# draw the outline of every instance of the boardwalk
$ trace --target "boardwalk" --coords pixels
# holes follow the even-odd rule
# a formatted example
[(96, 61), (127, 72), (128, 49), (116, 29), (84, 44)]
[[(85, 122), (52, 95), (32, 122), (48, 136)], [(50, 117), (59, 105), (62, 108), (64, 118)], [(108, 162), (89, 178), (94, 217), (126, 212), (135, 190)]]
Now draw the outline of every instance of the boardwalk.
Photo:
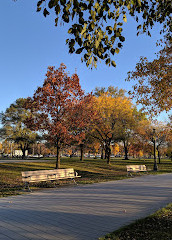
[(129, 223), (134, 220), (146, 216), (164, 206), (168, 203), (172, 201), (172, 174), (155, 175), (151, 175), (117, 181), (88, 185), (84, 185), (47, 190), (31, 193), (24, 195), (5, 198), (0, 198), (0, 240), (63, 240), (93, 240), (124, 225)]

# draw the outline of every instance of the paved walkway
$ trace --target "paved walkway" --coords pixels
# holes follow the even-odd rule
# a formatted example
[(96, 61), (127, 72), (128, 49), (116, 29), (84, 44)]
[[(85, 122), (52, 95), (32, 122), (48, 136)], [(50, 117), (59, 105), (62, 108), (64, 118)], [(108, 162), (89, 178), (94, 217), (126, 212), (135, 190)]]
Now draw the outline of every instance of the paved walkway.
[(84, 185), (47, 190), (31, 193), (24, 195), (5, 198), (0, 198), (0, 240), (59, 240), (93, 240), (124, 225), (125, 225), (136, 219), (147, 216), (172, 201), (172, 174), (155, 175), (151, 175), (117, 181), (88, 185)]

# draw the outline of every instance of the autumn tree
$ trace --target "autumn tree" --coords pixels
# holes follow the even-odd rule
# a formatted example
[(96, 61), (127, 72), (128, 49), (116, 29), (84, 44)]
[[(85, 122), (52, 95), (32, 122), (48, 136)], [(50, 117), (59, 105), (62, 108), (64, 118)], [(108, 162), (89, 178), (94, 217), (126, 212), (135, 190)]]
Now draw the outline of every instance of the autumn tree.
[(8, 154), (9, 156), (11, 148), (10, 147), (10, 143), (11, 142), (7, 141), (7, 139), (6, 139), (2, 141), (2, 157), (4, 154)]
[(161, 156), (164, 148), (165, 149), (171, 141), (172, 139), (172, 133), (170, 128), (168, 124), (161, 122), (156, 122), (155, 128), (156, 132), (156, 148), (158, 153), (159, 165), (161, 162)]
[(6, 109), (6, 111), (1, 115), (2, 129), (1, 133), (3, 138), (18, 144), (19, 148), (21, 149), (23, 154), (21, 158), (25, 158), (25, 154), (26, 150), (28, 150), (31, 144), (33, 144), (36, 140), (38, 136), (38, 134), (33, 131), (32, 131), (26, 126), (25, 121), (29, 113), (26, 109), (25, 107), (26, 99), (22, 98), (18, 98), (14, 103), (10, 105), (10, 107)]
[(130, 154), (134, 156), (138, 156), (140, 151), (150, 156), (150, 155), (152, 152), (152, 144), (151, 139), (152, 141), (152, 135), (151, 135), (153, 130), (151, 121), (148, 119), (143, 115), (140, 119), (137, 119), (137, 122), (138, 121), (133, 130), (134, 130), (131, 138), (130, 139), (130, 143), (129, 150)]
[(80, 119), (81, 102), (82, 102), (85, 96), (83, 91), (81, 88), (77, 74), (73, 74), (70, 78), (67, 73), (65, 64), (61, 64), (57, 70), (54, 66), (48, 67), (45, 80), (42, 87), (38, 87), (32, 98), (28, 98), (28, 107), (32, 113), (36, 114), (32, 117), (28, 118), (28, 123), (31, 129), (33, 128), (42, 132), (48, 141), (52, 143), (56, 146), (57, 151), (57, 155), (56, 168), (60, 168), (60, 151), (62, 147), (70, 143), (75, 140), (78, 140), (83, 137), (85, 131), (80, 131), (84, 126), (83, 122)]
[(171, 39), (167, 38), (165, 47), (157, 54), (157, 58), (152, 61), (148, 61), (147, 57), (141, 57), (139, 62), (136, 65), (135, 70), (128, 73), (128, 80), (135, 80), (136, 84), (133, 87), (133, 91), (130, 92), (131, 96), (136, 99), (138, 103), (143, 105), (143, 109), (151, 114), (157, 114), (163, 111), (169, 112), (172, 108), (172, 70), (171, 66), (172, 58), (172, 43)]
[[(169, 141), (171, 141), (171, 134), (170, 127), (165, 123), (156, 121), (152, 121), (145, 119), (141, 121), (140, 122), (136, 129), (135, 140), (137, 142), (136, 147), (138, 143), (139, 144), (144, 153), (149, 153), (149, 155), (153, 155), (155, 154), (154, 159), (156, 166), (156, 158), (157, 156), (159, 160), (159, 165), (161, 162), (161, 156), (164, 151), (165, 153), (165, 149), (167, 148)], [(154, 152), (154, 142), (155, 144), (155, 153)]]
[(0, 143), (0, 153), (2, 153), (2, 143)]
[(144, 114), (140, 111), (138, 111), (136, 107), (133, 104), (132, 109), (130, 115), (126, 115), (126, 119), (125, 116), (120, 119), (120, 121), (118, 121), (116, 128), (117, 128), (116, 133), (116, 140), (121, 141), (123, 141), (122, 142), (124, 146), (125, 160), (128, 160), (128, 155), (130, 143), (131, 144), (135, 138), (137, 126), (139, 126), (141, 120), (146, 118)]
[(167, 155), (172, 161), (172, 114), (169, 118), (169, 122), (167, 124), (168, 129), (169, 129), (168, 133), (169, 133), (167, 137)]
[(114, 54), (118, 54), (123, 45), (125, 38), (123, 32), (123, 26), (127, 21), (127, 16), (133, 17), (138, 24), (137, 26), (138, 34), (146, 32), (150, 36), (150, 30), (156, 22), (161, 23), (163, 31), (168, 31), (171, 27), (170, 13), (172, 12), (170, 0), (164, 1), (159, 0), (145, 1), (136, 1), (130, 0), (126, 1), (98, 0), (93, 1), (89, 0), (85, 1), (81, 0), (68, 1), (64, 0), (59, 1), (57, 0), (39, 0), (37, 3), (37, 12), (42, 11), (45, 17), (55, 11), (55, 24), (57, 27), (58, 22), (68, 24), (69, 26), (68, 34), (70, 35), (66, 42), (69, 48), (69, 53), (81, 54), (81, 60), (86, 62), (87, 67), (88, 66), (96, 67), (99, 59), (104, 60), (107, 65), (117, 66), (116, 65), (112, 58)]
[(119, 144), (118, 143), (114, 143), (112, 146), (112, 150), (111, 151), (114, 155), (115, 157), (118, 153), (119, 155), (120, 147), (119, 149)]
[(100, 97), (96, 98), (96, 102), (95, 109), (96, 110), (99, 117), (100, 118), (96, 121), (94, 126), (90, 134), (95, 138), (100, 141), (101, 145), (104, 145), (105, 149), (105, 153), (107, 160), (108, 165), (110, 163), (111, 147), (112, 142), (117, 139), (116, 132), (117, 134), (117, 127), (122, 120), (126, 120), (126, 124), (132, 116), (133, 112), (133, 107), (131, 102), (127, 97), (123, 98), (119, 97), (115, 97), (109, 96), (105, 93), (100, 96)]
[(94, 142), (90, 139), (89, 132), (90, 128), (97, 117), (96, 114), (96, 112), (93, 107), (94, 105), (94, 99), (92, 95), (93, 94), (88, 94), (84, 96), (83, 97), (79, 102), (78, 100), (74, 106), (73, 106), (72, 110), (69, 114), (69, 121), (71, 122), (70, 127), (70, 131), (72, 131), (75, 136), (73, 143), (75, 145), (79, 145), (80, 151), (80, 160), (83, 161), (84, 150), (87, 144), (91, 143), (89, 142), (93, 143)]

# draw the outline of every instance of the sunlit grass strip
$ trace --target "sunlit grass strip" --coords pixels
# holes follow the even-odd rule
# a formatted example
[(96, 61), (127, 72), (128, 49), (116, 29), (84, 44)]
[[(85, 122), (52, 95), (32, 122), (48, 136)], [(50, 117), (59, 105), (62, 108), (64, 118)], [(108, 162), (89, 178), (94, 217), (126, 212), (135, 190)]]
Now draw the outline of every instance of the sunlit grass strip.
[(99, 240), (143, 240), (141, 239), (148, 240), (171, 240), (172, 238), (172, 202), (165, 207), (159, 210), (153, 214), (143, 219), (138, 220), (131, 224), (117, 230), (103, 237), (99, 238)]
[[(80, 184), (84, 184), (102, 182), (127, 178), (126, 165), (133, 164), (142, 164), (146, 165), (149, 169), (153, 169), (153, 159), (139, 160), (137, 159), (125, 160), (117, 158), (111, 160), (111, 165), (107, 165), (106, 160), (98, 159), (86, 159), (82, 162), (77, 158), (62, 158), (61, 164), (61, 168), (69, 168), (71, 167), (79, 173), (79, 175), (83, 177), (75, 180)], [(46, 159), (50, 161), (44, 162), (30, 162), (8, 163), (0, 163), (0, 197), (9, 195), (20, 194), (24, 184), (23, 184), (21, 176), (22, 171), (38, 170), (45, 169), (55, 169), (55, 159)], [(167, 159), (163, 159), (161, 164), (158, 164), (158, 172), (149, 171), (149, 175), (150, 174), (172, 173), (172, 161)], [(46, 187), (53, 187), (55, 184), (47, 183), (35, 183), (31, 184), (31, 188), (41, 189)], [(70, 183), (70, 181), (60, 181), (55, 183), (57, 185), (65, 183)], [(135, 176), (146, 174), (142, 173), (140, 174), (133, 174), (133, 178)]]

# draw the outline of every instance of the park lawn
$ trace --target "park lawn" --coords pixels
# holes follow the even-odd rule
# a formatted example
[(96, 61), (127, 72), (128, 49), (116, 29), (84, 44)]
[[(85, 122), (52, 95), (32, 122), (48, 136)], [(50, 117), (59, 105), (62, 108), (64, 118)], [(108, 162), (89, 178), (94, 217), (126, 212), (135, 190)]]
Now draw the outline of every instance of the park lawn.
[(143, 240), (141, 239), (148, 240), (171, 240), (172, 238), (172, 203), (171, 203), (166, 206), (166, 207), (159, 210), (153, 214), (143, 219), (140, 219), (131, 224), (121, 228), (103, 237), (99, 238), (99, 240)]
[[(94, 183), (106, 181), (117, 180), (127, 178), (126, 165), (133, 164), (144, 164), (150, 169), (149, 174), (172, 173), (172, 161), (167, 159), (162, 159), (161, 164), (158, 164), (158, 172), (151, 171), (153, 168), (153, 159), (139, 160), (137, 159), (125, 160), (117, 158), (111, 160), (111, 164), (107, 165), (106, 161), (101, 159), (86, 159), (82, 162), (77, 158), (61, 158), (61, 168), (68, 168), (72, 167), (78, 172), (81, 178), (76, 179), (77, 183), (82, 184)], [(55, 169), (55, 159), (48, 159), (47, 158), (48, 162), (36, 162), (6, 163), (0, 163), (0, 197), (18, 194), (21, 194), (24, 185), (21, 178), (21, 172), (24, 171), (34, 170), (49, 169)], [(65, 184), (70, 184), (73, 182), (69, 180), (61, 180), (63, 181), (53, 183), (49, 182), (34, 183), (30, 184), (32, 190), (37, 190), (39, 189), (57, 186)], [(147, 173), (142, 173), (140, 174), (133, 174), (133, 176), (143, 175)]]

